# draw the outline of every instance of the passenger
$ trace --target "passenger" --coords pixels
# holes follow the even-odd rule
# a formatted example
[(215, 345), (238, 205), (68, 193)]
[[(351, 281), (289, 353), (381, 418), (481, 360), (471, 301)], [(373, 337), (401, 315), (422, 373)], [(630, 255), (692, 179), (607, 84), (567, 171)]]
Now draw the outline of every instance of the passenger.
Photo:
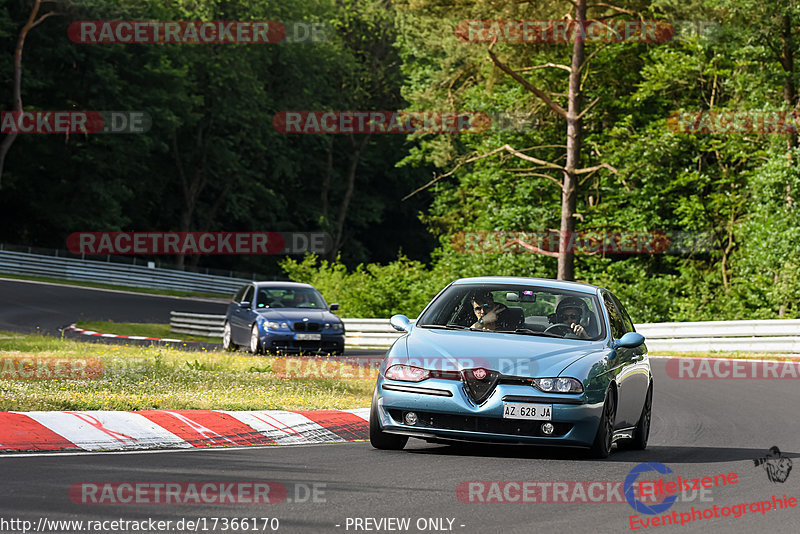
[(503, 329), (500, 324), (502, 323), (501, 316), (508, 308), (504, 305), (499, 303), (495, 303), (491, 292), (484, 292), (473, 295), (472, 302), (473, 310), (477, 320), (470, 328), (481, 330), (494, 330)]
[(571, 328), (572, 333), (580, 339), (588, 339), (589, 335), (581, 324), (583, 317), (583, 309), (584, 305), (582, 301), (575, 297), (566, 297), (558, 304), (555, 315), (555, 322), (567, 325)]

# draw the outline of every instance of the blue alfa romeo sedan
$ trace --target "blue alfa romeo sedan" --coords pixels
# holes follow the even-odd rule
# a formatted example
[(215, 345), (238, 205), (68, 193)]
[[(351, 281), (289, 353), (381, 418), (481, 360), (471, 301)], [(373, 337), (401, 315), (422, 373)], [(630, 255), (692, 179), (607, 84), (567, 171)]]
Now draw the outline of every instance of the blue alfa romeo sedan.
[(380, 367), (370, 412), (370, 442), (378, 449), (403, 449), (410, 436), (433, 442), (462, 441), (511, 443), (588, 448), (595, 457), (606, 458), (613, 446), (646, 449), (650, 429), (653, 382), (644, 336), (635, 332), (633, 323), (620, 301), (606, 289), (585, 284), (541, 279), (506, 277), (463, 278), (450, 284), (429, 303), (414, 324), (403, 314), (391, 317), (392, 327), (406, 333), (390, 347)]
[(320, 293), (312, 285), (290, 282), (254, 282), (241, 288), (228, 305), (223, 331), (223, 349), (234, 350), (239, 346), (246, 346), (254, 354), (281, 352), (307, 352), (333, 354), (343, 354), (345, 331), (341, 319), (332, 312), (338, 309), (338, 304), (328, 305)]

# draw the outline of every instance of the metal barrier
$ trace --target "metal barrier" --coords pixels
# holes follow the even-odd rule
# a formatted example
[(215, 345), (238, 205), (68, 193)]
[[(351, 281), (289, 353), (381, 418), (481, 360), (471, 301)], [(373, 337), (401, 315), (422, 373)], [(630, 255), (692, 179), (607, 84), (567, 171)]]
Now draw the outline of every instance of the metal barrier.
[(81, 259), (38, 255), (4, 250), (0, 250), (0, 273), (27, 275), (78, 281), (86, 281), (124, 286), (229, 295), (251, 280), (245, 279), (159, 268)]
[[(636, 325), (636, 330), (645, 336), (648, 349), (652, 352), (666, 351), (685, 352), (730, 351), (800, 354), (800, 320), (758, 320), (752, 321), (687, 322), (683, 323), (653, 323)], [(388, 319), (345, 319), (346, 346), (361, 348), (388, 348), (402, 333), (395, 331), (390, 325)], [(205, 315), (172, 311), (171, 332), (221, 337), (225, 315)], [(200, 332), (214, 332), (209, 334)]]
[(655, 323), (636, 325), (636, 330), (645, 336), (648, 349), (652, 351), (696, 352), (717, 351), (730, 351), (799, 354), (800, 350), (800, 320), (793, 319), (789, 320), (716, 321)]

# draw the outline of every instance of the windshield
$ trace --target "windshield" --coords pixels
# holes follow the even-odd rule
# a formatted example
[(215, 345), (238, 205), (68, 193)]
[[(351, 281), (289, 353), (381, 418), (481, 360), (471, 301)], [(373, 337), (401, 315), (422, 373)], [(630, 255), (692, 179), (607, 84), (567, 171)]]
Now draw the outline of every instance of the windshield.
[(327, 305), (321, 295), (315, 290), (311, 288), (275, 287), (268, 288), (259, 288), (256, 298), (256, 306), (258, 309), (269, 308), (298, 308), (327, 309)]
[(425, 328), (443, 328), (479, 330), (574, 339), (598, 340), (605, 338), (605, 328), (599, 312), (600, 306), (595, 295), (543, 287), (523, 285), (470, 285), (452, 285), (441, 294), (417, 322), (417, 326)]

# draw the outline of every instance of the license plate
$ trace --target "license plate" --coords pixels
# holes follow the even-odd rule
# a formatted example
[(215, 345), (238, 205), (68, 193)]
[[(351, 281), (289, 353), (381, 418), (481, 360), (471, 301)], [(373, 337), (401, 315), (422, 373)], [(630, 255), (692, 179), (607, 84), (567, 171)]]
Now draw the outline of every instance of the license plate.
[(503, 418), (514, 419), (539, 420), (548, 421), (552, 419), (552, 405), (535, 404), (511, 402), (503, 402), (504, 409), (503, 414)]
[(296, 340), (301, 341), (317, 341), (321, 340), (321, 334), (317, 333), (297, 333), (296, 336)]

